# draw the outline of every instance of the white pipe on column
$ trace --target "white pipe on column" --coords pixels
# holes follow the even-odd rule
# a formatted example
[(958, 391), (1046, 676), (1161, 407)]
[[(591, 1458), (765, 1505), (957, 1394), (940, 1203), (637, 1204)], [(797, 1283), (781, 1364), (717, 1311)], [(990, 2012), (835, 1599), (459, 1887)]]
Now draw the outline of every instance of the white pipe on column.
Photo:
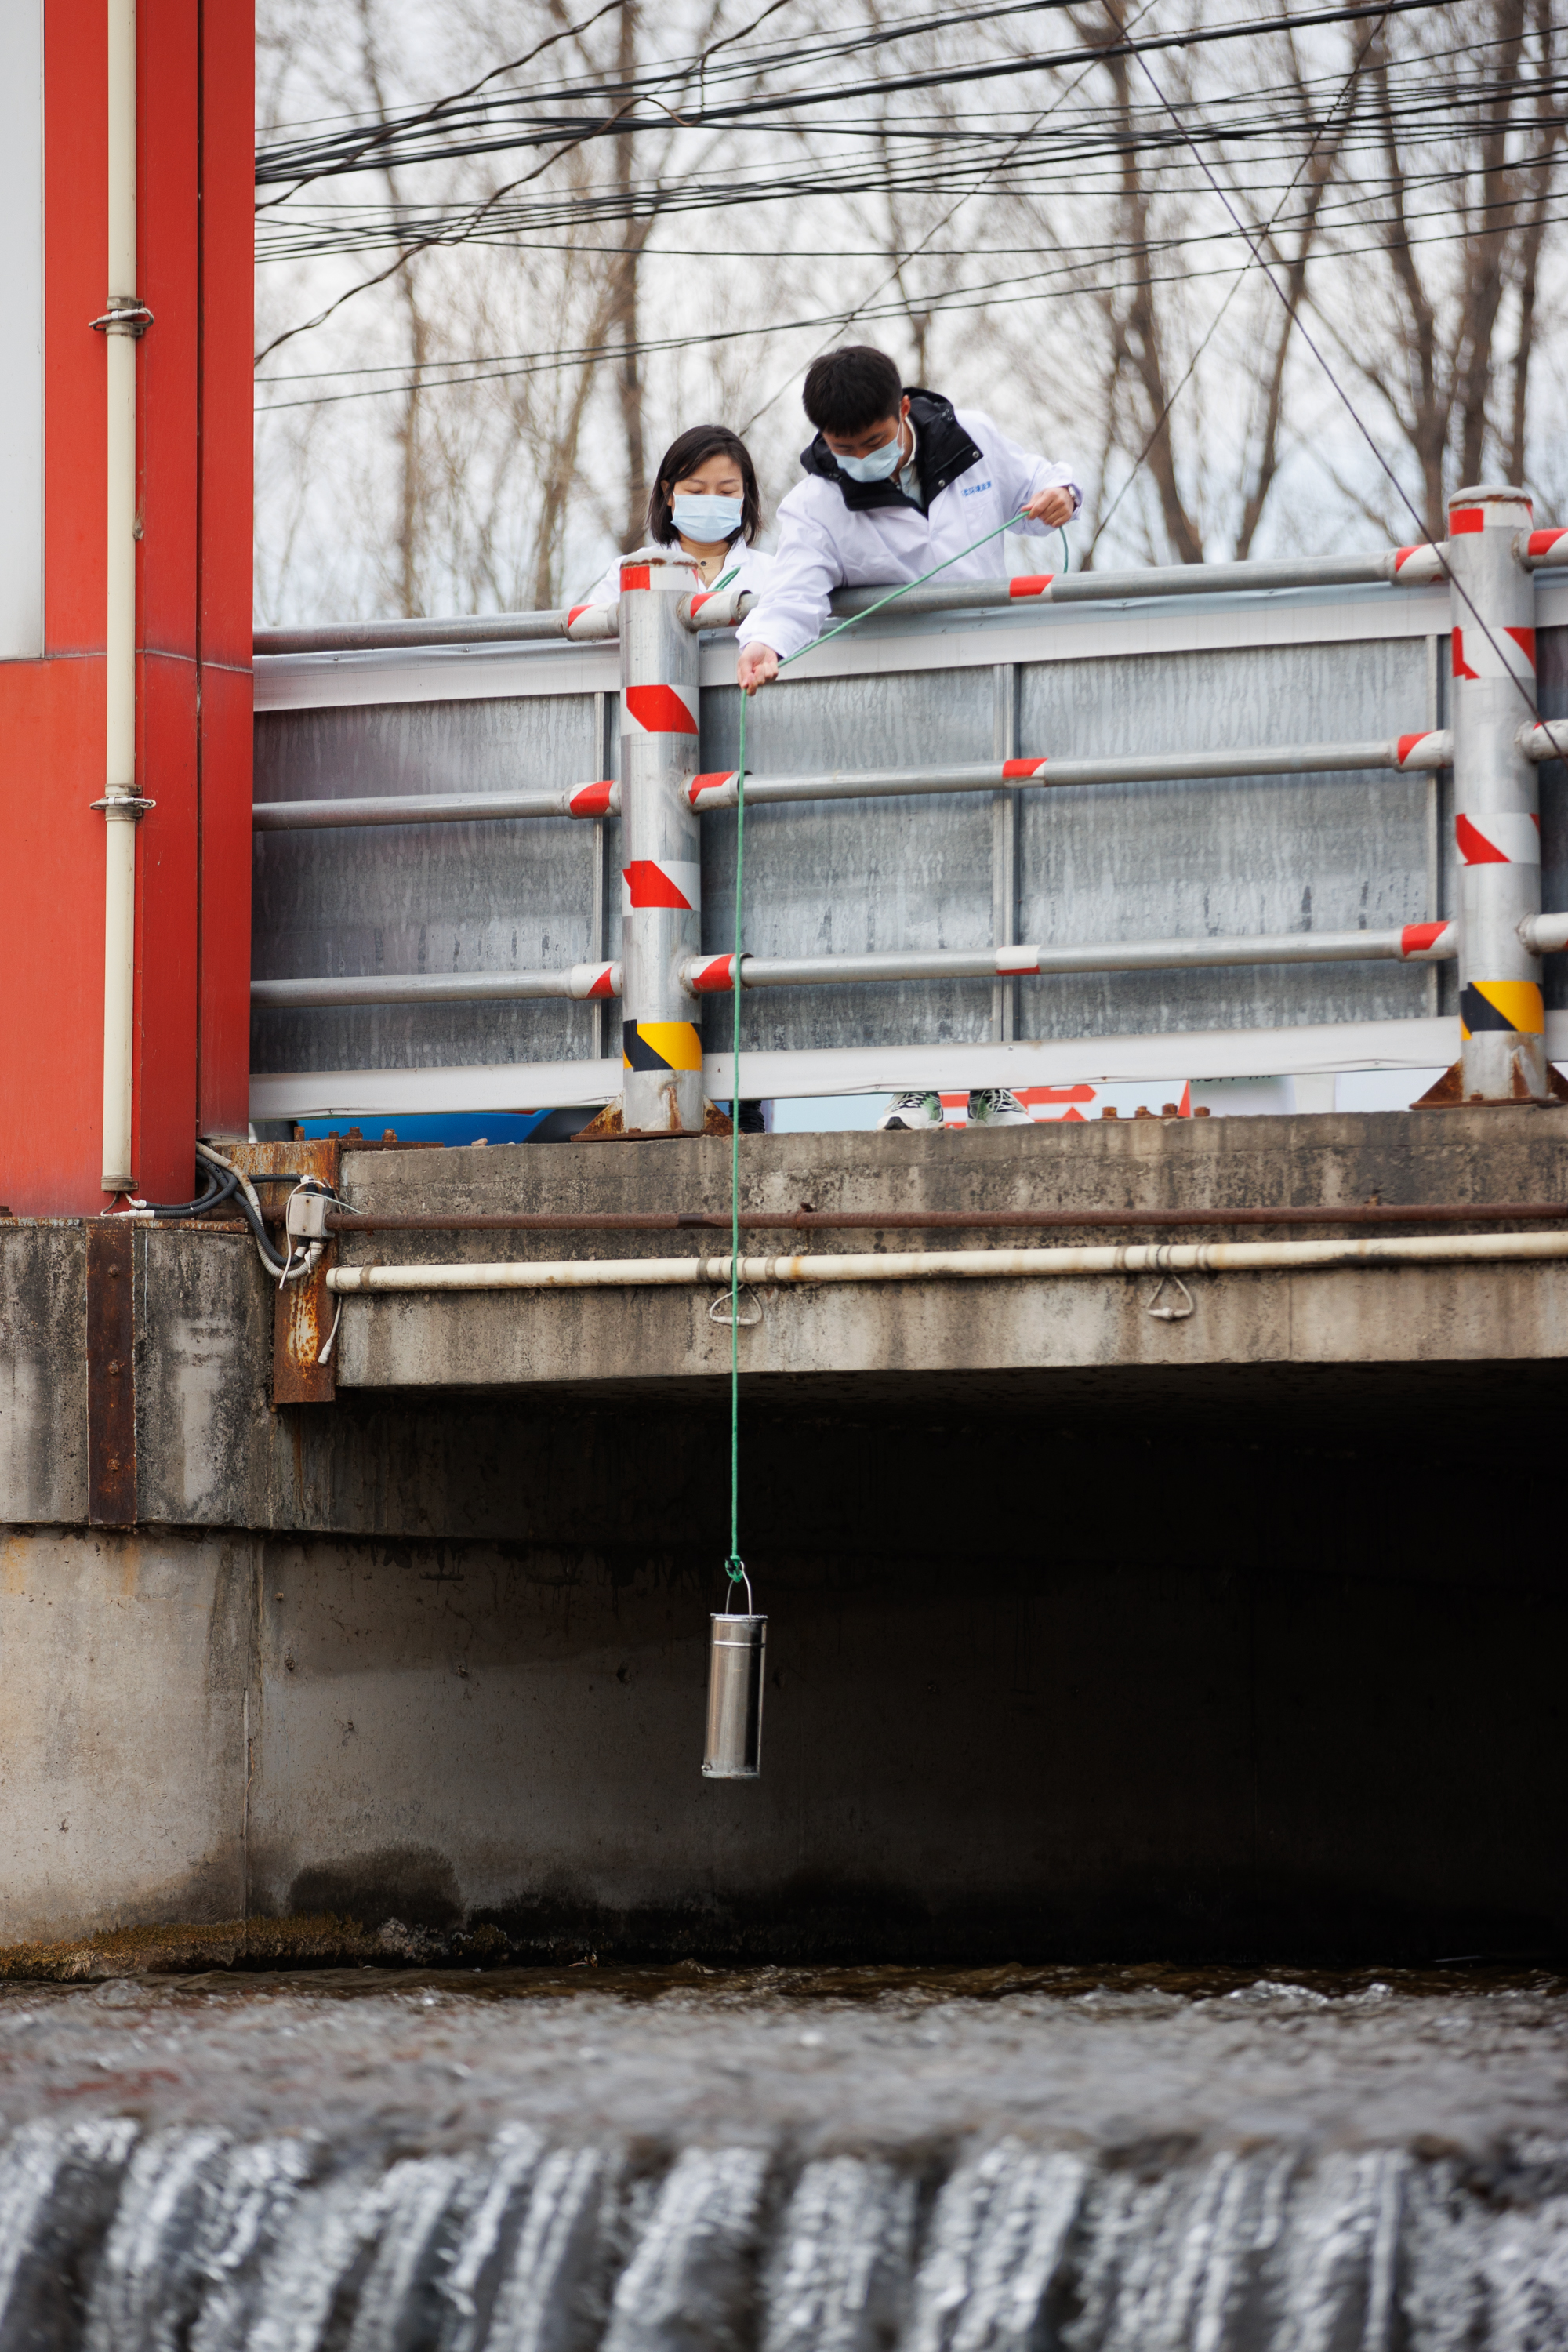
[(101, 1185), (108, 1193), (131, 1189), (134, 1174), (132, 1156), (136, 826), (143, 807), (136, 789), (135, 558), (136, 490), (136, 339), (147, 319), (137, 299), (136, 0), (107, 0), (108, 115), (108, 303), (104, 320), (107, 372), (107, 519), (105, 782), (106, 867), (102, 1149)]

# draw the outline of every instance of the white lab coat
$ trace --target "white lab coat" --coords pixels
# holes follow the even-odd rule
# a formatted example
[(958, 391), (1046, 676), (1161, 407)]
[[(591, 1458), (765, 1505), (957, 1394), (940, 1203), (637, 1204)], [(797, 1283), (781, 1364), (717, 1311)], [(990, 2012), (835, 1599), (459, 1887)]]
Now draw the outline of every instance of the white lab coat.
[[(1048, 487), (1070, 488), (1076, 510), (1082, 499), (1068, 466), (1036, 457), (1009, 440), (984, 411), (957, 410), (956, 421), (984, 455), (936, 495), (925, 513), (910, 503), (851, 509), (835, 480), (809, 474), (788, 493), (778, 509), (778, 544), (768, 583), (738, 631), (739, 646), (765, 643), (784, 659), (816, 639), (830, 621), (828, 596), (839, 586), (889, 585), (916, 579), (951, 555), (958, 558), (940, 575), (944, 583), (1004, 576), (1003, 541), (995, 537), (973, 554), (961, 552), (1009, 520), (1031, 499)], [(1026, 520), (1015, 526), (1020, 535), (1055, 538), (1056, 527)]]
[[(716, 580), (733, 571), (736, 575), (730, 585), (759, 593), (774, 559), (737, 538), (715, 575)], [(680, 553), (679, 542), (666, 546), (647, 545), (616, 559), (586, 597), (581, 600), (581, 606), (611, 604), (618, 602), (621, 564), (646, 562), (652, 556), (668, 561)]]

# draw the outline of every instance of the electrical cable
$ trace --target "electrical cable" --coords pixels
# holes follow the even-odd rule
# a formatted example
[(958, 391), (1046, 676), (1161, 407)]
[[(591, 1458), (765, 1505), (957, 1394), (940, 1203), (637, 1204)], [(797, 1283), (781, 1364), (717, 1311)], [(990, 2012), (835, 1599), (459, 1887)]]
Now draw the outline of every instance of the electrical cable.
[(133, 1210), (144, 1211), (158, 1220), (186, 1220), (205, 1216), (231, 1198), (237, 1189), (237, 1176), (232, 1171), (220, 1179), (205, 1165), (198, 1172), (208, 1181), (205, 1189), (192, 1202), (181, 1204), (150, 1202), (132, 1195), (128, 1195)]
[[(1244, 240), (1248, 244), (1267, 282), (1295, 320), (1296, 328), (1409, 515), (1423, 541), (1428, 528), (1311, 335), (1291, 310), (1289, 302), (1194, 141), (1189, 142), (1196, 161)], [(1538, 714), (1535, 699), (1510, 663), (1502, 646), (1447, 561), (1443, 541), (1433, 542), (1440, 572), (1467, 610), (1519, 693), (1532, 721)], [(1141, 58), (1136, 61), (1179, 131), (1184, 129), (1179, 115)]]
[(114, 1213), (145, 1215), (159, 1221), (181, 1221), (204, 1217), (230, 1201), (249, 1227), (268, 1275), (284, 1276), (289, 1262), (276, 1251), (268, 1236), (258, 1198), (249, 1181), (235, 1165), (198, 1141), (195, 1147), (201, 1174), (206, 1181), (205, 1189), (194, 1201), (184, 1203), (155, 1203), (128, 1193), (130, 1211)]
[[(230, 1178), (235, 1204), (247, 1224), (264, 1266), (279, 1286), (307, 1277), (320, 1260), (322, 1245), (312, 1242), (303, 1253), (297, 1253), (291, 1239), (285, 1253), (279, 1253), (268, 1236), (264, 1213), (251, 1180), (231, 1161), (200, 1140), (195, 1148), (199, 1160)], [(335, 1202), (339, 1196), (321, 1179), (279, 1171), (279, 1175), (292, 1177), (296, 1192), (303, 1191), (321, 1192)]]
[[(582, 23), (553, 35), (528, 56), (494, 68), (468, 89), (404, 116), (362, 119), (313, 142), (283, 142), (257, 151), (255, 176), (258, 185), (293, 177), (301, 184), (319, 177), (356, 170), (385, 169), (387, 157), (368, 154), (369, 148), (439, 120), (461, 121), (464, 104), (497, 75), (517, 70), (560, 40), (583, 33), (621, 1), (607, 0), (607, 5)], [(742, 79), (802, 63), (816, 65), (870, 47), (890, 47), (931, 30), (949, 34), (963, 26), (1015, 15), (1071, 6), (1070, 0), (995, 0), (993, 5), (906, 20), (827, 43), (813, 41), (768, 47), (737, 58), (721, 71), (722, 79)], [(707, 49), (654, 70), (613, 80), (602, 77), (580, 78), (530, 93), (532, 103), (593, 94), (601, 100), (655, 90), (695, 78), (704, 84), (718, 53), (739, 43), (789, 0), (773, 0), (751, 25), (713, 43)], [(476, 114), (509, 103), (522, 103), (525, 92), (507, 92), (490, 98)], [(394, 155), (393, 163), (428, 159)]]
[[(834, 332), (840, 333), (858, 318), (867, 316), (872, 305), (899, 279), (906, 260), (914, 258), (948, 227), (967, 201), (979, 191), (971, 189), (961, 195), (910, 256), (901, 256), (893, 271), (857, 307), (834, 320)], [(1037, 136), (1042, 123), (1056, 114), (1089, 77), (1089, 67), (1050, 104), (1035, 116), (1027, 132), (1013, 142), (1006, 153), (987, 169), (987, 181), (1016, 157), (1023, 136)], [(787, 386), (782, 385), (752, 411), (742, 428), (742, 436), (752, 428)], [(1146, 0), (1131, 20), (1132, 26), (1142, 21), (1154, 4), (1154, 0)], [(819, 344), (817, 356), (826, 347)]]
[[(274, 336), (256, 355), (258, 363), (295, 336), (321, 326), (357, 294), (372, 290), (432, 245), (461, 243), (473, 235), (501, 202), (588, 140), (654, 127), (648, 121), (631, 115), (639, 97), (635, 94), (613, 112), (574, 121), (557, 118), (500, 141), (458, 142), (408, 158), (384, 143), (373, 166), (382, 170), (400, 162), (457, 159), (499, 149), (563, 142), (537, 169), (494, 191), (462, 219), (453, 216), (401, 248), (385, 268), (340, 294), (313, 317)], [(1080, 62), (1092, 66), (1113, 55), (1141, 56), (1145, 48), (1186, 47), (1326, 24), (1450, 5), (1449, 0), (1349, 0), (1346, 5), (1273, 20), (1246, 22), (1134, 41), (1103, 44), (895, 78), (900, 92), (990, 79)], [(889, 77), (863, 84), (752, 98), (675, 117), (687, 129), (732, 128), (744, 118), (792, 116), (804, 107), (830, 103), (840, 108), (847, 97), (879, 93), (890, 86)], [(374, 168), (363, 159), (351, 168)], [(331, 176), (325, 166), (310, 177)]]
[[(1238, 272), (1194, 352), (1181, 379), (1171, 393), (1128, 476), (1096, 528), (1084, 559), (1087, 567), (1098, 544), (1165, 427), (1176, 402), (1189, 382), (1257, 257), (1256, 248)], [(1317, 151), (1323, 133), (1343, 99), (1354, 89), (1368, 52), (1384, 20), (1381, 17), (1374, 22), (1356, 53), (1324, 125), (1319, 127), (1270, 219), (1260, 234), (1264, 240), (1273, 237), (1285, 205)], [(1296, 310), (1291, 309), (1287, 337), (1296, 324)]]
[[(1198, 284), (1212, 277), (1234, 278), (1233, 264), (1208, 270), (1184, 270), (1038, 290), (1041, 281), (1063, 273), (1060, 268), (1028, 274), (1020, 283), (1037, 290), (1000, 296), (987, 289), (972, 295), (967, 288), (931, 297), (925, 307), (936, 317), (1009, 307), (1015, 303), (1058, 300), (1118, 292), (1131, 287)], [(544, 353), (513, 365), (481, 365), (467, 374), (421, 380), (420, 389), (428, 392), (529, 377), (623, 354), (628, 347), (619, 342)], [(651, 354), (840, 325), (842, 313), (692, 334), (640, 340), (629, 348), (640, 354)], [(257, 404), (257, 413), (265, 415), (302, 407), (320, 407), (363, 398), (407, 393), (413, 387), (406, 377), (398, 382)], [(1344, 259), (1387, 252), (1385, 241), (1342, 248), (1323, 258)], [(1468, 233), (1461, 228), (1431, 237), (1402, 240), (1412, 247), (1463, 242)], [(852, 315), (866, 318), (902, 317), (905, 306), (900, 302), (873, 310), (867, 305)], [(1547, 215), (1547, 225), (1560, 225), (1568, 215)], [(445, 364), (458, 368), (470, 363), (455, 360)], [(754, 425), (761, 411), (748, 419), (744, 430)], [(315, 380), (307, 375), (279, 382)], [(259, 378), (262, 386), (275, 379)]]
[[(1340, 5), (1271, 18), (1241, 20), (1195, 30), (1157, 34), (1141, 41), (1121, 39), (912, 74), (904, 72), (850, 84), (829, 82), (818, 88), (749, 98), (685, 111), (678, 117), (683, 128), (695, 131), (732, 127), (740, 122), (822, 106), (841, 107), (857, 97), (879, 95), (893, 82), (901, 92), (963, 86), (1108, 59), (1260, 37), (1389, 15), (1423, 12), (1452, 5), (1452, 0), (1340, 0)], [(628, 103), (610, 113), (577, 118), (546, 118), (493, 139), (458, 142), (405, 155), (386, 143), (374, 158), (343, 163), (337, 171), (348, 172), (433, 161), (451, 161), (568, 140), (574, 146), (612, 134), (626, 137), (664, 124), (631, 114), (640, 93), (634, 91)], [(276, 175), (277, 165), (258, 160), (258, 179)], [(336, 175), (324, 165), (311, 178)], [(1065, 0), (1047, 0), (1047, 5), (1065, 5)]]
[[(359, 132), (337, 133), (337, 142), (359, 140), (358, 154), (363, 157), (374, 144), (397, 131), (409, 129), (474, 96), (500, 74), (519, 70), (562, 40), (577, 37), (622, 5), (622, 0), (604, 0), (604, 5), (579, 24), (557, 29), (524, 56), (492, 68), (465, 90), (435, 102), (422, 112), (394, 124), (382, 120)], [(286, 202), (314, 179), (351, 169), (384, 168), (383, 159), (335, 163), (293, 174), (275, 166), (263, 170), (263, 151), (258, 151), (255, 178), (257, 185), (284, 177), (294, 177), (296, 184), (283, 195), (270, 200), (258, 211)]]
[[(891, 256), (901, 265), (920, 257), (930, 243), (929, 235), (914, 246), (792, 246), (658, 247), (649, 257), (661, 261), (885, 261)], [(346, 214), (363, 209), (368, 216), (362, 224), (327, 231), (330, 240), (318, 247), (307, 242), (276, 245), (262, 258), (270, 261), (312, 257), (319, 253), (361, 250), (389, 235), (388, 218), (370, 207), (342, 207)], [(1075, 252), (1115, 257), (1231, 243), (1233, 232), (1210, 228), (1178, 236), (1075, 241)], [(487, 237), (485, 243), (508, 250), (568, 254), (585, 259), (624, 259), (622, 244), (589, 245), (575, 237), (554, 244), (531, 232), (524, 247)], [(1348, 226), (1381, 225), (1364, 220), (1361, 209), (1376, 198), (1368, 191), (1376, 185), (1364, 173), (1336, 204), (1324, 204), (1320, 219), (1346, 214)], [(267, 382), (281, 383), (406, 370), (407, 361), (272, 375)], [(965, 248), (973, 257), (1004, 259), (1037, 256), (1038, 239), (1021, 244), (970, 244)], [(1405, 194), (1450, 187), (1469, 176), (1458, 166), (1452, 171), (1404, 175)], [(1516, 209), (1518, 198), (1505, 195), (1467, 206), (1472, 216)], [(1264, 196), (1281, 192), (1281, 184), (1264, 182), (1255, 175), (1248, 180), (1248, 194)], [(1409, 215), (1418, 222), (1452, 217), (1452, 204)], [(1093, 201), (1097, 192), (1073, 186), (1052, 191), (1064, 198)], [(1272, 226), (1293, 226), (1301, 215), (1276, 215)], [(735, 209), (716, 197), (711, 206), (700, 204), (687, 209)], [(979, 185), (961, 194), (952, 211), (981, 192)], [(486, 354), (485, 364), (523, 354)], [(1282, 184), (1287, 197), (1295, 182)], [(426, 365), (458, 364), (433, 360)]]

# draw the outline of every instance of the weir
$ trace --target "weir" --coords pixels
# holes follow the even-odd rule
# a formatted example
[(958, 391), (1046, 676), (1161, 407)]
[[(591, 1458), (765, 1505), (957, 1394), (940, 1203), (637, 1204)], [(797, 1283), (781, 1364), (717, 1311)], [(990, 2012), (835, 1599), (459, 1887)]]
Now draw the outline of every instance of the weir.
[[(3, 1222), (5, 1805), (0, 1943), (68, 1955), (100, 1931), (169, 1931), (188, 1953), (289, 1948), (464, 1956), (950, 1960), (1537, 1952), (1563, 1937), (1553, 1665), (1562, 1630), (1549, 1464), (1568, 1347), (1568, 1221), (1552, 1054), (1568, 1051), (1561, 720), (1568, 709), (1568, 537), (1536, 530), (1515, 491), (1461, 493), (1445, 544), (1331, 563), (938, 588), (834, 641), (761, 697), (749, 724), (745, 934), (734, 940), (734, 614), (679, 580), (627, 579), (618, 609), (258, 639), (251, 1140), (215, 1136), (216, 1213)], [(1011, 1085), (1031, 1098), (1123, 1079), (1166, 1085), (1287, 1076), (1315, 1116), (1056, 1118), (988, 1132), (744, 1135), (739, 1346), (744, 1551), (768, 1624), (761, 1779), (702, 1779), (705, 1643), (727, 1544), (731, 1099)], [(418, 1115), (552, 1109), (580, 1140), (409, 1150), (378, 1134)], [(1415, 1111), (1331, 1111), (1334, 1072), (1409, 1071)], [(224, 1170), (253, 1187), (268, 1270)]]
[[(610, 2352), (868, 2352), (894, 2344), (910, 2352), (1152, 2352), (1152, 2347), (1311, 2352), (1349, 2345), (1532, 2352), (1563, 2340), (1562, 2123), (1538, 2077), (1562, 2050), (1549, 1994), (1521, 1988), (1432, 1991), (1373, 1980), (1330, 1994), (1302, 1983), (1212, 1984), (1186, 2000), (1161, 1981), (990, 1971), (991, 1983), (902, 1980), (892, 1973), (743, 1990), (732, 1981), (574, 1989), (563, 1975), (509, 2002), (434, 1979), (361, 1989), (115, 1987), (0, 2011), (16, 2128), (0, 2152), (0, 2328), (13, 2340), (132, 2348), (181, 2339), (206, 2352), (342, 2344), (515, 2352), (543, 2345)], [(60, 2114), (47, 2099), (71, 2063), (110, 2100), (130, 2095), (137, 2113)], [(1412, 2110), (1443, 2126), (1415, 2137)], [(1129, 2105), (1152, 2122), (1128, 2134)]]

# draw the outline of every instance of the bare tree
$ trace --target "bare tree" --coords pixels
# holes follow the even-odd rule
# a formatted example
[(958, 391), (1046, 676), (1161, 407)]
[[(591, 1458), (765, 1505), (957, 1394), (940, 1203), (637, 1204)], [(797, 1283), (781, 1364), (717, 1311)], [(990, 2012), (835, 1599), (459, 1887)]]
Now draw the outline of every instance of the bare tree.
[[(391, 279), (403, 311), (407, 340), (408, 379), (395, 431), (398, 477), (397, 517), (393, 544), (392, 589), (399, 614), (416, 617), (423, 606), (423, 560), (427, 499), (422, 436), (424, 383), (430, 346), (428, 324), (420, 301), (417, 258), (411, 254)], [(375, 0), (353, 0), (359, 32), (359, 62), (364, 89), (380, 115), (389, 110)], [(384, 174), (390, 202), (399, 212), (404, 205), (397, 173), (388, 167)]]
[[(1414, 458), (1426, 529), (1441, 536), (1448, 489), (1479, 478), (1494, 458), (1518, 481), (1527, 477), (1530, 373), (1537, 331), (1540, 272), (1551, 201), (1558, 182), (1563, 132), (1552, 84), (1557, 37), (1549, 0), (1483, 0), (1464, 13), (1464, 46), (1452, 44), (1453, 20), (1446, 19), (1451, 54), (1423, 57), (1438, 36), (1380, 26), (1368, 61), (1384, 181), (1375, 260), (1336, 274), (1339, 297), (1327, 302), (1344, 355), (1380, 402)], [(1396, 68), (1429, 62), (1432, 79), (1483, 77), (1486, 102), (1472, 131), (1457, 107), (1442, 141), (1435, 142), (1426, 115), (1411, 123), (1395, 102)], [(1460, 236), (1435, 242), (1423, 235), (1434, 209), (1416, 201), (1441, 162)], [(1362, 499), (1368, 511), (1404, 524), (1378, 484)], [(1500, 414), (1499, 376), (1509, 387)]]
[[(1280, 20), (1261, 0), (1258, 39), (1165, 50), (1149, 62), (1174, 123), (1124, 39), (1205, 26), (1198, 0), (1079, 0), (1057, 22), (1095, 56), (995, 84), (994, 126), (977, 131), (975, 85), (925, 78), (1038, 39), (1032, 23), (909, 20), (884, 0), (789, 1), (788, 44), (860, 39), (871, 80), (851, 120), (817, 110), (743, 131), (689, 126), (710, 92), (780, 94), (758, 0), (622, 0), (590, 24), (583, 0), (261, 0), (258, 82), (267, 124), (395, 114), (550, 43), (549, 62), (516, 75), (510, 94), (596, 117), (637, 87), (637, 129), (528, 155), (451, 155), (384, 173), (386, 199), (363, 200), (369, 178), (324, 184), (265, 214), (258, 310), (289, 357), (264, 364), (258, 436), (258, 596), (269, 616), (555, 604), (643, 533), (649, 472), (668, 435), (700, 415), (760, 419), (752, 451), (773, 496), (795, 478), (798, 377), (813, 350), (836, 338), (888, 339), (911, 373), (1076, 467), (1089, 509), (1073, 538), (1112, 560), (1182, 561), (1333, 541), (1359, 516), (1412, 533), (1302, 340), (1308, 330), (1427, 517), (1439, 523), (1445, 490), (1493, 467), (1528, 481), (1561, 461), (1547, 424), (1564, 398), (1562, 65), (1552, 0), (1456, 0), (1441, 10), (1331, 28)], [(708, 185), (729, 180), (735, 194), (710, 210)], [(1226, 219), (1211, 173), (1247, 232)]]

